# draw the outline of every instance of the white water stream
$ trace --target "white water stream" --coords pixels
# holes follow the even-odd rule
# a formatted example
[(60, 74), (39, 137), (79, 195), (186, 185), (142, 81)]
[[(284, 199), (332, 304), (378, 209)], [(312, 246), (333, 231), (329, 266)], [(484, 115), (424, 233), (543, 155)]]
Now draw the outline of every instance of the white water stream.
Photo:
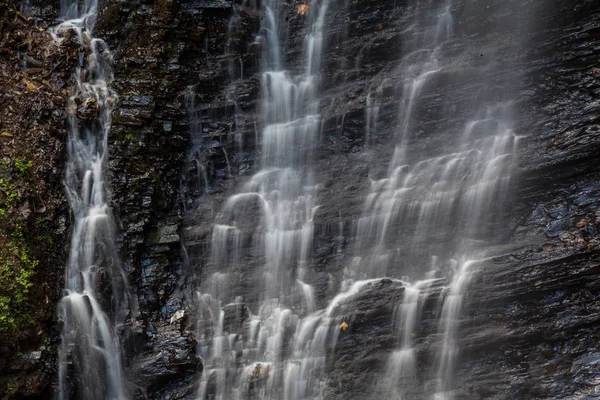
[[(373, 151), (375, 163), (385, 163), (387, 172), (373, 177), (356, 225), (352, 254), (346, 254), (341, 240), (334, 250), (344, 260), (343, 277), (329, 275), (325, 284), (316, 280), (312, 265), (320, 185), (312, 168), (323, 125), (321, 93), (325, 79), (323, 60), (327, 45), (328, 18), (340, 3), (333, 0), (310, 0), (300, 5), (305, 34), (299, 68), (288, 67), (285, 41), (298, 39), (289, 34), (285, 16), (290, 4), (277, 0), (264, 0), (261, 5), (261, 57), (259, 117), (256, 126), (259, 170), (222, 204), (212, 228), (209, 264), (202, 270), (202, 282), (194, 298), (197, 317), (197, 353), (204, 367), (194, 396), (200, 400), (271, 399), (276, 400), (325, 399), (336, 348), (352, 330), (355, 300), (384, 281), (399, 290), (390, 325), (393, 348), (380, 363), (377, 380), (365, 379), (362, 386), (372, 388), (372, 398), (451, 400), (456, 397), (456, 370), (460, 355), (459, 330), (470, 283), (487, 256), (485, 249), (494, 216), (501, 213), (513, 180), (514, 158), (519, 146), (512, 116), (514, 105), (509, 98), (488, 96), (484, 85), (486, 69), (473, 68), (472, 104), (457, 125), (426, 132), (431, 141), (452, 137), (441, 146), (413, 147), (423, 128), (426, 98), (434, 84), (441, 94), (452, 91), (449, 83), (463, 66), (457, 62), (455, 1), (410, 1), (407, 8), (412, 20), (405, 32), (397, 69), (365, 97), (366, 145), (374, 144), (384, 91), (396, 84), (397, 122), (390, 153)], [(131, 308), (127, 281), (115, 244), (115, 227), (108, 204), (105, 177), (111, 114), (117, 96), (110, 90), (112, 57), (106, 43), (92, 35), (98, 11), (98, 0), (61, 0), (63, 22), (53, 30), (57, 42), (72, 34), (81, 43), (80, 64), (74, 73), (77, 88), (69, 100), (69, 133), (66, 184), (69, 203), (74, 215), (70, 252), (65, 275), (65, 293), (59, 308), (63, 337), (59, 352), (59, 399), (120, 400), (129, 398), (123, 371), (120, 332)], [(195, 120), (189, 129), (195, 140), (189, 161), (197, 165), (197, 185), (206, 193), (212, 192), (202, 150), (201, 127)], [(428, 304), (437, 301), (432, 344), (417, 335)], [(451, 120), (453, 100), (442, 96), (437, 100), (446, 120)], [(434, 354), (433, 367), (424, 373), (420, 357), (427, 351)], [(193, 90), (186, 97), (191, 115), (195, 111)], [(346, 228), (340, 210), (339, 237), (343, 237)], [(232, 175), (228, 152), (223, 148), (228, 175)], [(327, 299), (316, 295), (326, 285)], [(346, 0), (341, 7), (352, 7)]]
[[(356, 247), (345, 268), (338, 293), (320, 305), (310, 278), (318, 186), (311, 168), (311, 152), (318, 143), (323, 116), (319, 115), (322, 60), (328, 8), (335, 8), (333, 0), (309, 1), (302, 71), (293, 73), (285, 68), (282, 42), (287, 33), (281, 23), (281, 1), (265, 1), (262, 37), (260, 171), (250, 178), (238, 193), (228, 198), (216, 219), (211, 240), (211, 265), (207, 266), (199, 294), (199, 351), (205, 369), (199, 382), (198, 399), (323, 399), (326, 393), (331, 360), (340, 334), (351, 325), (352, 301), (386, 276), (393, 276), (404, 292), (395, 307), (393, 324), (397, 345), (382, 363), (381, 379), (364, 381), (364, 386), (375, 385), (372, 398), (414, 398), (453, 399), (454, 376), (460, 349), (457, 336), (468, 286), (480, 263), (485, 262), (486, 238), (492, 226), (481, 222), (501, 213), (511, 184), (518, 139), (513, 130), (512, 102), (489, 97), (483, 89), (476, 87), (467, 119), (458, 120), (459, 127), (450, 127), (452, 142), (420, 152), (413, 148), (423, 111), (423, 99), (431, 85), (442, 85), (459, 70), (450, 55), (455, 49), (454, 3), (448, 0), (434, 7), (428, 2), (413, 1), (409, 10), (414, 14), (398, 66), (396, 96), (399, 105), (393, 152), (385, 176), (373, 180), (356, 227)], [(434, 372), (424, 375), (419, 368), (419, 347), (423, 344), (417, 334), (424, 308), (433, 296), (438, 296)], [(385, 85), (390, 85), (386, 78), (366, 99), (366, 141), (377, 133), (379, 106)], [(234, 328), (229, 321), (229, 311), (250, 304), (244, 323)], [(474, 70), (473, 83), (483, 82), (486, 68)], [(239, 298), (241, 288), (251, 288), (254, 298)], [(443, 98), (439, 101), (450, 110), (451, 100)]]
[(122, 268), (115, 245), (115, 227), (107, 201), (107, 192), (104, 171), (107, 159), (108, 143), (107, 139), (111, 124), (111, 113), (116, 97), (109, 87), (112, 77), (111, 64), (112, 58), (106, 43), (91, 35), (98, 12), (98, 1), (75, 2), (64, 0), (60, 4), (64, 21), (54, 29), (53, 35), (58, 42), (68, 35), (74, 35), (81, 44), (80, 63), (74, 72), (77, 88), (68, 101), (69, 128), (68, 155), (65, 179), (68, 199), (74, 216), (70, 252), (65, 274), (65, 294), (59, 305), (59, 316), (62, 322), (62, 341), (59, 351), (59, 399), (120, 400), (127, 398), (121, 363), (121, 348), (118, 331), (129, 308), (127, 292), (127, 279)]
[[(211, 249), (213, 270), (199, 294), (201, 309), (212, 310), (210, 319), (213, 333), (201, 336), (199, 351), (206, 368), (200, 382), (198, 398), (232, 399), (245, 397), (249, 393), (259, 398), (292, 399), (318, 396), (321, 384), (319, 370), (324, 360), (326, 329), (320, 322), (321, 317), (312, 315), (302, 320), (301, 316), (315, 311), (314, 289), (304, 282), (306, 267), (312, 246), (313, 219), (316, 209), (314, 185), (310, 168), (310, 151), (318, 139), (321, 119), (318, 113), (321, 59), (324, 25), (329, 1), (310, 1), (307, 19), (312, 24), (304, 46), (305, 69), (295, 76), (284, 69), (281, 40), (286, 31), (279, 24), (281, 4), (278, 0), (265, 1), (261, 41), (263, 46), (261, 89), (262, 146), (260, 150), (262, 169), (247, 182), (239, 193), (229, 198), (223, 206), (213, 230)], [(261, 253), (262, 265), (250, 284), (255, 286), (258, 308), (256, 315), (251, 315), (245, 332), (224, 332), (223, 316), (217, 317), (223, 301), (232, 301), (235, 294), (222, 291), (217, 295), (213, 292), (214, 282), (224, 279), (224, 287), (231, 286), (229, 268), (243, 264), (242, 244), (250, 239)], [(284, 342), (295, 335), (299, 338), (290, 350), (284, 348)], [(300, 308), (293, 302), (298, 296), (302, 299)], [(258, 220), (248, 219), (247, 215), (257, 215)], [(240, 350), (242, 354), (240, 361), (234, 354)], [(289, 351), (296, 360), (289, 360)], [(201, 326), (207, 320), (201, 317)]]

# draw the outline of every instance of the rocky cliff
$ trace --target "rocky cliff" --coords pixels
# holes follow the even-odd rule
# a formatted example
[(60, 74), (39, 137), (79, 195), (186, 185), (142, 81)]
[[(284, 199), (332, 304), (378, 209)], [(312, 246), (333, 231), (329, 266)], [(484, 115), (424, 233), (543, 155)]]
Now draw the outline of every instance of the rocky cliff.
[(56, 306), (62, 294), (68, 239), (69, 215), (62, 183), (66, 153), (66, 101), (72, 83), (71, 72), (78, 59), (78, 44), (68, 39), (60, 44), (55, 43), (44, 24), (38, 24), (31, 18), (19, 13), (12, 2), (0, 2), (0, 289), (0, 388), (3, 398), (18, 397), (49, 397), (51, 392), (50, 384), (54, 378), (59, 328)]
[[(260, 44), (256, 41), (263, 12), (253, 1), (169, 0), (125, 2), (106, 0), (95, 33), (106, 40), (114, 56), (115, 80), (112, 87), (119, 95), (110, 136), (111, 204), (119, 225), (119, 247), (137, 305), (128, 326), (123, 329), (125, 366), (133, 398), (195, 398), (203, 362), (196, 354), (196, 290), (212, 267), (209, 252), (213, 222), (221, 206), (258, 168), (257, 142)], [(480, 60), (497, 56), (497, 67), (489, 77), (489, 87), (498, 92), (519, 88), (516, 132), (523, 137), (518, 150), (518, 170), (511, 192), (511, 210), (496, 221), (495, 258), (478, 268), (469, 289), (459, 335), (462, 351), (457, 371), (458, 398), (565, 398), (593, 396), (600, 371), (598, 361), (598, 242), (600, 189), (596, 154), (600, 145), (600, 67), (596, 53), (600, 42), (600, 7), (592, 0), (545, 2), (530, 15), (523, 15), (522, 1), (495, 1), (485, 19), (467, 19), (470, 2), (465, 0), (456, 5), (469, 29), (456, 28), (465, 35), (460, 51), (473, 53), (471, 58), (457, 60), (458, 69), (468, 70)], [(1, 303), (19, 288), (0, 293), (0, 316), (33, 313), (33, 318), (10, 329), (21, 339), (16, 347), (7, 332), (2, 332), (0, 387), (6, 398), (50, 398), (57, 369), (54, 352), (59, 332), (55, 306), (60, 296), (69, 222), (63, 187), (65, 98), (74, 61), (67, 44), (57, 47), (43, 30), (55, 23), (58, 4), (41, 0), (28, 2), (21, 17), (2, 2), (0, 157), (0, 202), (11, 209), (0, 221), (0, 244), (16, 243), (20, 257), (28, 247), (37, 270), (22, 305)], [(348, 1), (338, 0), (327, 16), (321, 136), (314, 148), (314, 169), (319, 187), (312, 262), (317, 301), (321, 306), (330, 295), (329, 276), (338, 277), (356, 245), (352, 225), (360, 216), (371, 178), (381, 174), (392, 155), (391, 138), (399, 105), (393, 89), (402, 78), (397, 68), (404, 42), (410, 39), (407, 1)], [(324, 398), (366, 398), (381, 372), (381, 362), (393, 345), (390, 302), (402, 293), (393, 281), (381, 281), (357, 297), (349, 329), (341, 333), (327, 366), (330, 378)], [(416, 148), (434, 148), (454, 139), (441, 133), (463, 120), (465, 111), (458, 108), (452, 118), (439, 119), (440, 96), (451, 96), (461, 105), (468, 94), (466, 78), (458, 73), (453, 93), (441, 93), (432, 84), (424, 96), (423, 114), (417, 115)], [(513, 63), (522, 71), (518, 82), (504, 86), (503, 49), (485, 49), (481, 38), (489, 26), (506, 26), (506, 41), (523, 42), (523, 51)], [(282, 18), (287, 22), (285, 65), (291, 70), (298, 69), (307, 24), (297, 1), (283, 4)], [(433, 301), (425, 310), (415, 338), (424, 376), (432, 372), (438, 312)], [(235, 282), (246, 303), (229, 317), (232, 325), (240, 322), (257, 299), (251, 283), (258, 258), (248, 257)], [(380, 113), (376, 127), (369, 126), (367, 106), (375, 97)], [(0, 260), (11, 265), (7, 281), (28, 268), (0, 254)], [(532, 24), (525, 38), (515, 28), (526, 19)], [(365, 141), (365, 131), (377, 132)], [(9, 200), (15, 191), (19, 200)]]

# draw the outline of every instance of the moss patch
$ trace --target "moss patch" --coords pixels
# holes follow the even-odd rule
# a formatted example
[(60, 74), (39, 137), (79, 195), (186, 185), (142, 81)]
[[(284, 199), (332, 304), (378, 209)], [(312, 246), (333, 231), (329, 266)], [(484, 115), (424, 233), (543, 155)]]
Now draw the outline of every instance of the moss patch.
[(0, 239), (4, 243), (0, 253), (0, 333), (16, 334), (25, 324), (34, 322), (32, 306), (29, 301), (29, 294), (33, 284), (33, 280), (39, 261), (32, 257), (31, 252), (25, 240), (25, 227), (15, 223), (10, 230), (11, 234), (7, 237), (4, 233)]
[(32, 256), (32, 252), (26, 239), (29, 235), (26, 223), (26, 212), (20, 211), (19, 206), (27, 206), (23, 202), (19, 192), (27, 192), (34, 184), (31, 178), (32, 161), (27, 161), (23, 158), (16, 158), (12, 165), (5, 165), (10, 172), (8, 178), (0, 178), (0, 333), (12, 335), (16, 335), (25, 325), (34, 321), (33, 312), (34, 308), (29, 297), (30, 291), (34, 284), (33, 280), (39, 261)]
[(55, 306), (60, 298), (67, 255), (68, 227), (68, 208), (63, 184), (67, 134), (65, 121), (67, 101), (74, 85), (73, 70), (78, 63), (81, 46), (75, 34), (66, 38), (60, 43), (55, 42), (45, 26), (36, 25), (36, 21), (19, 13), (13, 2), (0, 0), (0, 399), (37, 398), (53, 380), (53, 372), (47, 365), (54, 365), (56, 336), (57, 312)]

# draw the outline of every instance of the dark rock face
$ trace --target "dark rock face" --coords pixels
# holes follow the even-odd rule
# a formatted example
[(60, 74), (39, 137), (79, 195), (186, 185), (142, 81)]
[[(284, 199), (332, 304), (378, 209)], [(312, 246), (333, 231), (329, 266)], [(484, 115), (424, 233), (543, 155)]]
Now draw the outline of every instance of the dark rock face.
[[(262, 14), (252, 1), (137, 1), (129, 2), (105, 1), (95, 33), (107, 41), (116, 61), (113, 88), (119, 95), (111, 133), (110, 172), (112, 207), (119, 223), (121, 252), (136, 304), (133, 323), (123, 329), (125, 364), (134, 398), (195, 398), (203, 362), (196, 354), (197, 303), (194, 293), (211, 268), (210, 245), (212, 226), (222, 204), (259, 168), (257, 150), (260, 46), (256, 42)], [(520, 80), (503, 87), (502, 49), (482, 50), (480, 57), (499, 57), (498, 67), (488, 82), (498, 93), (518, 88), (518, 134), (523, 135), (510, 211), (492, 227), (500, 236), (494, 258), (480, 266), (471, 283), (459, 334), (462, 351), (456, 373), (457, 399), (512, 399), (593, 397), (600, 372), (598, 336), (599, 281), (598, 242), (600, 190), (597, 153), (600, 146), (600, 66), (596, 55), (600, 40), (600, 8), (595, 0), (536, 2), (535, 15), (521, 15), (520, 1), (496, 1), (484, 19), (462, 19), (456, 35), (473, 34), (460, 45), (478, 51), (489, 26), (506, 26), (507, 41), (521, 40), (524, 49), (513, 64), (522, 70)], [(328, 276), (339, 277), (354, 248), (355, 221), (360, 216), (371, 178), (384, 174), (393, 150), (391, 135), (397, 125), (398, 100), (394, 88), (402, 78), (396, 68), (402, 54), (411, 2), (380, 0), (353, 2), (338, 0), (328, 14), (322, 101), (323, 129), (320, 142), (314, 145), (316, 182), (320, 182), (311, 273), (319, 307), (333, 295)], [(393, 303), (402, 296), (402, 288), (395, 281), (381, 282), (356, 297), (348, 330), (340, 334), (326, 366), (330, 380), (324, 396), (329, 399), (362, 399), (371, 397), (387, 356), (396, 343), (392, 327)], [(453, 138), (439, 133), (459, 123), (465, 110), (456, 110), (457, 119), (439, 119), (441, 96), (450, 96), (460, 105), (468, 89), (458, 86), (442, 94), (433, 85), (423, 97), (422, 114), (417, 115), (415, 149), (437, 148)], [(424, 309), (415, 340), (421, 377), (434, 375), (438, 312), (437, 291)], [(9, 357), (10, 370), (0, 376), (28, 376), (42, 399), (55, 369), (52, 354), (28, 352), (25, 363)], [(225, 307), (226, 324), (235, 331), (255, 309), (253, 288), (247, 285), (259, 262), (251, 257), (240, 269), (235, 288), (245, 299)], [(299, 70), (306, 22), (297, 12), (301, 0), (284, 5), (281, 17), (287, 20), (286, 67)], [(32, 16), (50, 21), (58, 15), (57, 5), (42, 1), (29, 2)], [(375, 96), (380, 109), (377, 125), (372, 127), (366, 117), (367, 96)], [(56, 302), (63, 279), (51, 277), (46, 283)], [(531, 25), (526, 37), (518, 37), (510, 31), (527, 19)], [(465, 11), (479, 2), (463, 0), (455, 8)], [(48, 196), (63, 196), (59, 178), (52, 177), (56, 191)], [(459, 72), (443, 79), (466, 82)], [(56, 311), (49, 307), (46, 318), (51, 322)], [(365, 140), (367, 128), (377, 133)], [(58, 332), (54, 321), (46, 330)], [(50, 372), (40, 372), (47, 361)]]
[[(510, 13), (462, 23), (479, 24), (483, 35), (489, 23), (507, 27), (507, 41), (524, 39), (510, 37), (511, 25), (529, 20), (532, 25), (515, 64), (522, 70), (521, 79), (513, 85), (518, 91), (518, 134), (526, 136), (519, 153), (519, 170), (511, 196), (514, 202), (511, 213), (504, 215), (493, 229), (502, 234), (494, 260), (482, 266), (476, 274), (469, 293), (459, 335), (463, 354), (457, 372), (457, 398), (557, 398), (595, 392), (594, 385), (587, 383), (594, 374), (595, 335), (594, 312), (578, 309), (587, 301), (594, 304), (596, 241), (596, 162), (589, 157), (595, 153), (598, 110), (593, 93), (598, 93), (597, 66), (591, 50), (598, 45), (596, 4), (580, 1), (576, 6), (555, 2), (533, 16), (518, 15), (519, 3), (496, 4), (498, 10), (514, 7)], [(398, 105), (393, 95), (394, 79), (401, 79), (393, 70), (400, 58), (408, 4), (378, 1), (358, 4), (341, 4), (331, 12), (326, 54), (322, 142), (315, 147), (317, 179), (321, 184), (313, 258), (314, 280), (320, 302), (329, 297), (326, 274), (338, 275), (353, 247), (353, 223), (359, 217), (371, 176), (378, 176), (377, 168), (387, 168), (387, 163), (373, 162), (372, 154), (386, 161), (390, 156), (390, 133), (394, 130)], [(327, 398), (367, 398), (383, 366), (381, 360), (392, 347), (391, 308), (376, 303), (386, 298), (385, 292), (372, 294), (371, 302), (356, 302), (356, 317), (369, 323), (353, 327), (338, 342), (330, 363), (330, 383)], [(188, 214), (182, 236), (196, 274), (203, 276), (199, 268), (210, 268), (210, 234), (215, 210), (255, 168), (232, 144), (228, 149), (233, 177), (218, 175), (209, 184), (217, 192), (200, 197), (196, 212)], [(422, 376), (433, 376), (438, 310), (425, 311), (417, 338)], [(367, 145), (364, 141), (366, 96), (379, 86), (381, 95), (378, 135)], [(461, 120), (437, 120), (428, 114), (417, 116), (421, 132), (414, 145), (425, 149), (428, 143), (452, 138), (427, 136)], [(291, 69), (297, 66), (304, 28), (293, 7), (289, 10), (289, 35), (288, 64)], [(435, 93), (435, 84), (420, 108), (435, 110), (440, 95), (460, 97), (465, 89), (456, 86), (454, 93)], [(253, 289), (242, 279), (235, 291), (243, 294), (252, 310)], [(500, 65), (488, 84), (499, 86), (508, 72)], [(245, 276), (256, 267), (250, 258), (239, 274)], [(478, 51), (478, 41), (468, 44)], [(345, 249), (341, 255), (336, 251), (340, 246)], [(463, 32), (477, 30), (471, 26)]]
[[(134, 326), (126, 328), (127, 362), (135, 396), (146, 398), (193, 395), (196, 387), (195, 380), (202, 369), (196, 354), (194, 331), (186, 322), (193, 309), (193, 296), (185, 284), (190, 274), (185, 252), (180, 240), (180, 227), (188, 202), (188, 194), (198, 189), (194, 176), (198, 165), (193, 162), (191, 128), (188, 97), (198, 98), (199, 111), (207, 121), (202, 133), (205, 137), (220, 138), (233, 122), (233, 116), (227, 116), (233, 104), (223, 97), (232, 64), (243, 58), (244, 49), (254, 30), (253, 15), (235, 15), (232, 4), (218, 1), (198, 2), (143, 2), (107, 2), (97, 26), (97, 35), (107, 40), (115, 59), (115, 80), (113, 87), (121, 97), (113, 115), (110, 168), (112, 187), (112, 205), (122, 230), (122, 253), (137, 303)], [(208, 163), (222, 163), (223, 153), (212, 151), (204, 159)], [(229, 36), (230, 20), (235, 17), (238, 22), (237, 31)], [(217, 175), (213, 167), (210, 177)]]
[[(138, 326), (133, 330), (131, 370), (143, 372), (138, 384), (147, 397), (157, 397), (175, 393), (193, 397), (202, 367), (194, 355), (195, 308), (193, 291), (210, 269), (210, 232), (220, 206), (258, 167), (255, 161), (257, 118), (259, 48), (255, 42), (261, 13), (247, 4), (178, 2), (158, 6), (154, 4), (108, 5), (99, 23), (114, 52), (121, 105), (115, 115), (112, 164), (114, 203), (124, 229), (123, 247), (139, 302)], [(598, 112), (593, 96), (598, 90), (592, 49), (598, 45), (596, 5), (589, 1), (572, 6), (557, 1), (535, 17), (518, 15), (519, 4), (498, 4), (498, 10), (513, 7), (513, 14), (463, 22), (480, 25), (482, 35), (489, 24), (506, 25), (508, 38), (513, 18), (534, 21), (517, 64), (522, 70), (519, 101), (519, 133), (527, 137), (520, 150), (520, 168), (513, 192), (514, 208), (496, 228), (505, 231), (497, 258), (481, 267), (472, 284), (459, 334), (463, 351), (457, 374), (458, 398), (558, 398), (577, 393), (593, 393), (589, 382), (596, 346), (593, 341), (596, 224), (595, 143)], [(395, 70), (406, 38), (408, 3), (376, 1), (358, 4), (339, 2), (330, 12), (324, 75), (322, 142), (314, 144), (316, 180), (321, 183), (312, 263), (318, 303), (331, 296), (327, 274), (338, 275), (352, 252), (354, 222), (360, 215), (371, 177), (386, 169), (384, 160), (390, 158), (390, 136), (395, 128), (398, 105), (393, 88), (401, 77)], [(403, 292), (392, 284), (381, 290), (367, 291), (357, 299), (350, 329), (340, 337), (328, 366), (331, 379), (326, 398), (366, 398), (383, 366), (381, 361), (394, 345), (390, 303)], [(438, 312), (432, 299), (431, 309), (424, 311), (416, 341), (424, 377), (433, 373)], [(288, 24), (286, 66), (298, 69), (306, 23), (296, 11), (298, 3), (283, 8)], [(251, 258), (240, 270), (235, 292), (244, 294), (246, 303), (228, 306), (226, 324), (233, 326), (242, 324), (253, 305), (253, 288), (246, 284), (256, 267)], [(427, 136), (459, 121), (436, 120), (432, 113), (417, 116), (420, 132), (414, 146), (452, 138)], [(376, 135), (365, 144), (367, 95), (377, 92), (380, 109)], [(452, 93), (435, 93), (435, 85), (425, 99), (434, 111), (440, 95), (461, 96), (460, 86)], [(500, 67), (489, 83), (502, 82), (504, 71)], [(469, 45), (478, 52), (476, 40)]]
[(56, 375), (56, 347), (59, 343), (59, 324), (56, 306), (61, 298), (69, 239), (69, 210), (62, 184), (64, 163), (66, 158), (66, 114), (67, 96), (73, 84), (71, 72), (78, 58), (79, 44), (68, 39), (59, 44), (55, 43), (43, 22), (23, 17), (12, 2), (0, 2), (0, 9), (0, 398), (47, 398), (51, 396), (50, 385)]

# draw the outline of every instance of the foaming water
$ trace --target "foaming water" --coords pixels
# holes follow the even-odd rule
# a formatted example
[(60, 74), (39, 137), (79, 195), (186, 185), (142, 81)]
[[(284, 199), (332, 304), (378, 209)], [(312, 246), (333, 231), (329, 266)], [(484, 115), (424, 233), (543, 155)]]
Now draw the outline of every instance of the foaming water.
[(69, 257), (65, 277), (65, 294), (59, 305), (59, 315), (63, 324), (59, 354), (59, 399), (127, 399), (121, 362), (121, 348), (118, 331), (129, 309), (129, 302), (127, 294), (127, 279), (121, 266), (114, 241), (115, 231), (113, 219), (107, 203), (104, 172), (108, 148), (108, 134), (111, 124), (111, 113), (116, 97), (109, 87), (112, 77), (111, 64), (112, 58), (107, 46), (103, 41), (92, 36), (92, 29), (97, 16), (97, 1), (76, 2), (61, 1), (61, 10), (65, 21), (54, 29), (53, 35), (58, 42), (70, 31), (77, 36), (83, 51), (90, 51), (73, 73), (77, 84), (76, 91), (69, 100), (68, 111), (69, 132), (68, 155), (65, 180), (68, 198), (74, 217)]

